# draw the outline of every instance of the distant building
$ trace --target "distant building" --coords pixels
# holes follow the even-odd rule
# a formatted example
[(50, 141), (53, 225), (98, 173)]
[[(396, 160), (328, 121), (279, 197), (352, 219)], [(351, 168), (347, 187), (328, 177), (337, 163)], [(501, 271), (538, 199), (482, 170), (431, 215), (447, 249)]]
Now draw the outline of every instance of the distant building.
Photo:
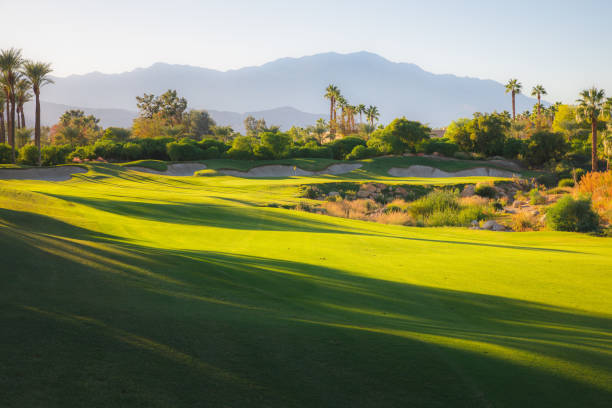
[(439, 129), (433, 129), (431, 132), (430, 137), (433, 138), (440, 138), (444, 137), (446, 130), (446, 128), (441, 128)]

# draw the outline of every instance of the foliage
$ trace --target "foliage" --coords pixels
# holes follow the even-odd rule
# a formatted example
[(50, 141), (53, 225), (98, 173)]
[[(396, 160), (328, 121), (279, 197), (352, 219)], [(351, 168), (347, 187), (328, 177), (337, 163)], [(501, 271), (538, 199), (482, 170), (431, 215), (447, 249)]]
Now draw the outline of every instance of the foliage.
[(445, 136), (459, 147), (459, 149), (465, 152), (472, 150), (471, 131), (471, 124), (472, 120), (467, 118), (462, 118), (454, 121), (446, 128)]
[(263, 132), (260, 137), (261, 137), (261, 147), (268, 149), (271, 154), (271, 158), (278, 159), (284, 158), (289, 156), (290, 151), (292, 143), (292, 138), (286, 133), (274, 132)]
[(4, 164), (11, 163), (12, 161), (12, 149), (10, 145), (4, 143), (0, 143), (0, 164)]
[(128, 140), (131, 136), (131, 129), (128, 129), (116, 127), (109, 127), (105, 129), (101, 140), (107, 140), (115, 142), (124, 142)]
[(417, 146), (417, 152), (428, 154), (438, 153), (444, 156), (449, 157), (454, 157), (454, 154), (459, 150), (459, 146), (445, 137), (443, 138), (434, 138), (426, 139)]
[(475, 194), (481, 197), (488, 198), (495, 198), (497, 194), (497, 192), (493, 186), (489, 184), (487, 184), (481, 183), (476, 186), (475, 190)]
[(228, 157), (234, 159), (242, 160), (246, 160), (253, 159), (254, 148), (257, 144), (257, 140), (253, 137), (247, 136), (239, 136), (234, 139), (231, 149), (227, 153)]
[(39, 153), (38, 148), (32, 144), (28, 144), (24, 146), (19, 150), (19, 162), (26, 165), (34, 165), (38, 164)]
[(349, 136), (336, 140), (329, 144), (332, 151), (332, 157), (337, 160), (341, 160), (345, 159), (347, 155), (351, 153), (355, 147), (360, 145), (365, 146), (366, 144), (365, 140), (355, 136)]
[(503, 157), (510, 159), (514, 159), (520, 156), (524, 156), (527, 150), (527, 146), (526, 142), (520, 139), (510, 137), (505, 140), (503, 150), (503, 154), (502, 152)]
[(212, 134), (213, 129), (216, 125), (214, 121), (207, 111), (203, 110), (191, 110), (184, 114), (183, 121), (189, 135), (197, 140), (201, 140), (204, 136)]
[(168, 143), (166, 147), (167, 149), (167, 153), (171, 161), (193, 161), (201, 159), (203, 155), (203, 151), (195, 142), (190, 139), (181, 139), (183, 140)]
[(539, 189), (535, 188), (535, 189), (530, 190), (528, 195), (529, 197), (529, 201), (531, 205), (541, 205), (546, 203), (546, 195), (542, 193)]
[(187, 106), (187, 99), (179, 97), (176, 90), (169, 90), (158, 96), (151, 94), (145, 94), (141, 97), (136, 97), (140, 117), (146, 119), (161, 118), (165, 124), (176, 124), (181, 122)]
[(558, 183), (558, 187), (574, 187), (575, 183), (573, 179), (565, 178), (567, 179), (561, 179)]
[(544, 130), (534, 132), (529, 141), (525, 154), (525, 158), (530, 165), (534, 166), (538, 166), (553, 160), (561, 160), (568, 151), (569, 147), (561, 134)]
[(63, 164), (67, 162), (69, 156), (73, 149), (73, 147), (69, 145), (50, 145), (42, 147), (41, 152), (42, 165), (47, 166)]
[(427, 139), (428, 139), (432, 129), (418, 122), (408, 120), (404, 117), (393, 120), (386, 128), (374, 132), (368, 142), (368, 147), (373, 147), (383, 153), (401, 154), (407, 151), (416, 152), (417, 146)]
[(470, 125), (470, 138), (472, 146), (471, 151), (484, 154), (486, 156), (503, 155), (505, 140), (505, 134), (509, 126), (509, 122), (503, 115), (496, 113), (486, 114), (476, 113)]
[(548, 209), (546, 221), (548, 225), (551, 229), (559, 231), (582, 232), (593, 232), (599, 230), (599, 218), (592, 208), (591, 199), (582, 197), (575, 199), (568, 195), (563, 197), (555, 204)]
[(125, 143), (121, 149), (121, 159), (130, 161), (142, 159), (144, 158), (142, 154), (143, 150), (140, 144), (134, 143)]
[(600, 215), (610, 223), (612, 220), (612, 171), (604, 172), (603, 173), (591, 172), (582, 177), (576, 187), (576, 192), (579, 194), (585, 194), (590, 196), (592, 200), (593, 206)]
[(93, 143), (102, 136), (101, 129), (99, 125), (99, 119), (91, 115), (87, 115), (81, 110), (68, 110), (60, 118), (58, 123), (52, 127), (50, 136), (54, 144), (67, 144), (75, 146), (82, 146)]
[(32, 141), (32, 129), (26, 128), (19, 128), (21, 129), (16, 129), (15, 132), (16, 148), (20, 148), (26, 145)]
[(378, 153), (377, 149), (370, 148), (360, 144), (354, 147), (352, 152), (345, 156), (346, 160), (359, 160), (376, 156)]

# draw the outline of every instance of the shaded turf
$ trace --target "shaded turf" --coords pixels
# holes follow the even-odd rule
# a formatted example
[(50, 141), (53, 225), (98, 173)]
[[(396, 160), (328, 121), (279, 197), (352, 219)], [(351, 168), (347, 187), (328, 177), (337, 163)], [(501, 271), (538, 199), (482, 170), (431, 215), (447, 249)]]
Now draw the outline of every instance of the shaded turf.
[(341, 179), (337, 177), (292, 178), (283, 180), (250, 180), (227, 177), (179, 178), (136, 174), (112, 165), (100, 165), (66, 183), (0, 182), (0, 249), (2, 256), (0, 295), (0, 393), (3, 406), (142, 406), (366, 407), (609, 406), (612, 398), (612, 240), (567, 233), (497, 233), (446, 228), (430, 229), (405, 228), (336, 218), (261, 206), (270, 202), (296, 202), (300, 184)]

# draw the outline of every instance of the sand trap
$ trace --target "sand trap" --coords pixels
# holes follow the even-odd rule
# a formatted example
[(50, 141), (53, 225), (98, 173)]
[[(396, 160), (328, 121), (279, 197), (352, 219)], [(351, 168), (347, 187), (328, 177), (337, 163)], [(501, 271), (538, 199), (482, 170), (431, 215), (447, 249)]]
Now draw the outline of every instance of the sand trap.
[(447, 172), (433, 167), (420, 165), (414, 165), (406, 168), (391, 168), (388, 173), (392, 176), (397, 177), (410, 177), (433, 178), (460, 177), (512, 177), (515, 173), (509, 171), (485, 167), (480, 167), (453, 172)]
[(84, 168), (76, 166), (62, 166), (60, 167), (52, 167), (30, 168), (25, 169), (13, 168), (0, 169), (0, 180), (8, 180), (12, 179), (21, 180), (61, 181), (65, 181), (70, 180), (72, 175), (78, 173), (86, 173), (88, 170)]
[(172, 176), (180, 176), (182, 177), (193, 176), (195, 172), (206, 169), (207, 167), (206, 165), (199, 163), (176, 163), (174, 164), (169, 164), (166, 171), (160, 171), (148, 168), (136, 166), (128, 166), (127, 169), (142, 172), (161, 175)]
[(257, 178), (265, 178), (284, 177), (301, 176), (324, 175), (336, 175), (348, 173), (362, 167), (362, 164), (350, 163), (343, 163), (339, 164), (334, 164), (321, 171), (309, 171), (301, 169), (301, 168), (288, 165), (266, 165), (253, 168), (246, 172), (234, 170), (219, 170), (220, 173), (236, 177)]

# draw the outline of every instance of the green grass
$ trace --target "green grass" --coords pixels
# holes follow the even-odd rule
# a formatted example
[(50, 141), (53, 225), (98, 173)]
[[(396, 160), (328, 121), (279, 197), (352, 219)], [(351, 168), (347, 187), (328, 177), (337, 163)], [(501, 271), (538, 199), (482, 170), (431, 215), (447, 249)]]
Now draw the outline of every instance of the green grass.
[[(266, 203), (297, 203), (299, 184), (351, 181), (355, 178), (329, 176), (264, 180), (217, 177), (175, 178), (129, 172), (116, 165), (89, 165), (90, 171), (66, 182), (0, 181), (0, 252), (2, 259), (0, 294), (0, 394), (3, 407), (119, 407), (397, 407), (526, 407), (609, 407), (612, 398), (612, 240), (571, 233), (500, 233), (454, 228), (411, 228), (378, 224), (265, 207)], [(465, 178), (437, 181), (466, 183)]]

